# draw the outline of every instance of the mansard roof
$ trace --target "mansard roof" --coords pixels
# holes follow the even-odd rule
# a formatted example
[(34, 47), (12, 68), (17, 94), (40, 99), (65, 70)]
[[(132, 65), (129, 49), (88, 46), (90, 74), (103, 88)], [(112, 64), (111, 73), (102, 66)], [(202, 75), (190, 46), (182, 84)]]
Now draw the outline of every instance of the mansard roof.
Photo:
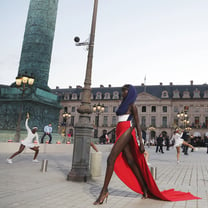
[[(144, 92), (148, 93), (156, 97), (161, 98), (163, 92), (166, 91), (168, 94), (168, 98), (172, 100), (174, 91), (178, 91), (179, 93), (180, 98), (182, 98), (184, 92), (187, 91), (189, 92), (190, 96), (190, 98), (193, 98), (194, 92), (196, 90), (200, 91), (200, 98), (203, 98), (205, 90), (206, 91), (208, 91), (208, 86), (207, 84), (199, 85), (189, 84), (191, 85), (172, 85), (174, 84), (168, 85), (163, 85), (159, 84), (161, 85), (147, 85), (135, 86), (138, 94)], [(92, 88), (93, 97), (94, 95), (95, 97), (97, 92), (103, 93), (102, 94), (103, 97), (105, 93), (110, 93), (111, 98), (112, 97), (114, 92), (119, 92), (119, 98), (121, 95), (121, 87), (102, 87), (104, 86), (100, 87)], [(80, 87), (76, 87), (78, 88), (61, 88), (63, 89), (57, 88), (52, 90), (53, 93), (60, 95), (60, 96), (65, 94), (66, 93), (68, 94), (77, 93), (78, 95), (82, 92), (82, 88)]]

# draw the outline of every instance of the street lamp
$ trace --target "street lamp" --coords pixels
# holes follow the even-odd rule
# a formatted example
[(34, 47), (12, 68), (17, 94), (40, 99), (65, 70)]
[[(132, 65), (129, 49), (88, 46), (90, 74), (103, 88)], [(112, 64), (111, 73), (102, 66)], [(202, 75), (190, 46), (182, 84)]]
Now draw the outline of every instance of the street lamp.
[[(93, 126), (90, 122), (90, 114), (92, 113), (91, 100), (91, 83), (92, 65), (94, 45), (95, 33), (97, 14), (98, 0), (94, 0), (94, 4), (92, 22), (91, 26), (90, 39), (88, 45), (88, 54), (86, 71), (82, 98), (80, 107), (76, 110), (80, 113), (78, 122), (75, 126), (75, 136), (73, 154), (72, 164), (72, 168), (68, 175), (67, 179), (74, 181), (86, 181), (90, 176), (89, 166), (90, 150), (90, 142), (91, 142)], [(79, 39), (76, 39), (77, 40), (79, 43)]]
[(67, 120), (67, 119), (71, 117), (71, 114), (65, 111), (64, 112), (62, 115), (63, 119), (64, 132), (64, 136), (67, 136), (66, 132)]
[(95, 103), (93, 107), (93, 112), (97, 114), (97, 115), (96, 119), (97, 117), (96, 121), (97, 133), (98, 136), (99, 121), (99, 118), (100, 114), (104, 112), (104, 110), (105, 108), (103, 103), (101, 106), (99, 102), (97, 105)]
[[(16, 88), (20, 89), (22, 92), (22, 99), (24, 96), (25, 92), (27, 89), (32, 87), (34, 83), (35, 80), (33, 76), (28, 76), (26, 72), (25, 75), (22, 76), (20, 75), (16, 77), (16, 81), (15, 84)], [(21, 120), (23, 108), (23, 103), (21, 103), (20, 109), (18, 117), (16, 129), (16, 133), (14, 138), (15, 142), (19, 142), (20, 136), (21, 124)]]
[(183, 111), (180, 113), (178, 111), (177, 117), (182, 124), (184, 128), (185, 130), (188, 125), (189, 125), (190, 121), (188, 120), (188, 116), (187, 112)]

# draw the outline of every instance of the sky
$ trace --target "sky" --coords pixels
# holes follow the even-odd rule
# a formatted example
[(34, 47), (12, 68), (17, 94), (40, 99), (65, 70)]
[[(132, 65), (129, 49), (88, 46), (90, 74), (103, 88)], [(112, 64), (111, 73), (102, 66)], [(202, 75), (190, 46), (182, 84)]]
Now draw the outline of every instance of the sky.
[[(99, 0), (97, 17), (92, 74), (92, 87), (99, 87), (101, 84), (107, 87), (110, 84), (115, 87), (119, 87), (125, 84), (141, 85), (144, 81), (146, 85), (157, 85), (161, 82), (165, 85), (169, 85), (170, 81), (174, 84), (190, 84), (191, 79), (196, 84), (202, 84), (207, 83), (208, 55), (208, 0), (131, 0), (127, 1), (117, 0)], [(93, 0), (59, 0), (57, 17), (48, 85), (51, 89), (57, 86), (61, 88), (75, 87), (79, 85), (83, 86), (85, 75), (87, 59), (87, 52), (86, 48), (76, 46), (73, 40), (75, 36), (79, 36), (82, 41), (88, 40), (90, 33), (93, 5)], [(17, 76), (26, 21), (29, 4), (29, 0), (0, 0), (0, 26), (1, 30), (0, 47), (0, 84), (11, 85)]]

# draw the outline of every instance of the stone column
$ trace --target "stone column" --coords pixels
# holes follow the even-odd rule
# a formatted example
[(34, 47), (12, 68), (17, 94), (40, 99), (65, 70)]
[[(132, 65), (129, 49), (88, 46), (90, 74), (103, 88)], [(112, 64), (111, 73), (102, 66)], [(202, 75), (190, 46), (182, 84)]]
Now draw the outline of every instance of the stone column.
[(35, 86), (44, 89), (48, 90), (48, 81), (51, 56), (55, 28), (56, 18), (57, 14), (58, 0), (31, 0), (30, 3), (26, 25), (20, 61), (18, 75), (24, 75), (26, 72), (27, 76), (32, 74), (35, 78)]

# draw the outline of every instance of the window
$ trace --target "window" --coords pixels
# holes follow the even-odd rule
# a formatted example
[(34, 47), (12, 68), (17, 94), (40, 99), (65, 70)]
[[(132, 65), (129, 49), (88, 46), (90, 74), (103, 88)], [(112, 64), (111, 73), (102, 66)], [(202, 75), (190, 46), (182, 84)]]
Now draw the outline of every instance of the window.
[(75, 112), (75, 106), (72, 106), (71, 111), (71, 112)]
[(157, 117), (153, 116), (151, 118), (151, 126), (156, 127), (156, 118)]
[(108, 126), (108, 116), (104, 116), (103, 119), (103, 126), (106, 127)]
[(163, 106), (162, 109), (165, 114), (167, 111), (167, 106)]
[(184, 110), (185, 112), (189, 111), (189, 106), (184, 106)]
[(197, 88), (196, 90), (195, 88), (193, 98), (200, 98), (200, 92)]
[(178, 107), (179, 106), (174, 106), (174, 112), (179, 112)]
[(162, 96), (160, 97), (164, 98), (168, 98), (169, 97), (168, 92), (169, 91), (163, 91), (162, 94)]
[(174, 90), (173, 93), (173, 98), (180, 98), (179, 91), (178, 90)]
[(116, 112), (117, 108), (117, 106), (113, 106), (113, 112)]
[(208, 98), (208, 90), (207, 90), (205, 91), (204, 92), (204, 98)]
[(110, 93), (105, 93), (104, 98), (105, 99), (110, 99)]
[(74, 116), (71, 116), (71, 126), (74, 126)]
[(183, 94), (183, 98), (190, 98), (190, 92), (188, 91), (184, 91)]
[(147, 117), (143, 116), (141, 118), (141, 125), (142, 127), (146, 127), (146, 118)]
[(205, 117), (205, 127), (208, 128), (208, 117)]
[(96, 95), (96, 99), (102, 99), (102, 93), (101, 92), (97, 92)]
[(112, 119), (112, 126), (116, 126), (117, 120), (116, 121), (116, 116), (113, 116)]
[(151, 111), (152, 112), (156, 112), (156, 106), (152, 106)]
[(113, 94), (113, 99), (119, 99), (119, 92), (118, 91), (114, 91)]
[(72, 95), (72, 100), (77, 100), (77, 95), (78, 94), (74, 93)]
[(79, 99), (80, 101), (82, 99), (83, 93), (84, 92), (80, 92)]
[(162, 127), (167, 128), (167, 118), (168, 117), (164, 116), (162, 118)]
[(200, 107), (196, 107), (195, 110), (195, 112), (199, 113), (200, 111)]
[(69, 94), (67, 93), (68, 94), (64, 94), (64, 100), (69, 100)]
[(142, 106), (142, 112), (146, 112), (146, 106)]
[(199, 117), (195, 117), (194, 122), (195, 127), (198, 128), (199, 128)]
[(104, 112), (108, 112), (108, 106), (104, 106)]

